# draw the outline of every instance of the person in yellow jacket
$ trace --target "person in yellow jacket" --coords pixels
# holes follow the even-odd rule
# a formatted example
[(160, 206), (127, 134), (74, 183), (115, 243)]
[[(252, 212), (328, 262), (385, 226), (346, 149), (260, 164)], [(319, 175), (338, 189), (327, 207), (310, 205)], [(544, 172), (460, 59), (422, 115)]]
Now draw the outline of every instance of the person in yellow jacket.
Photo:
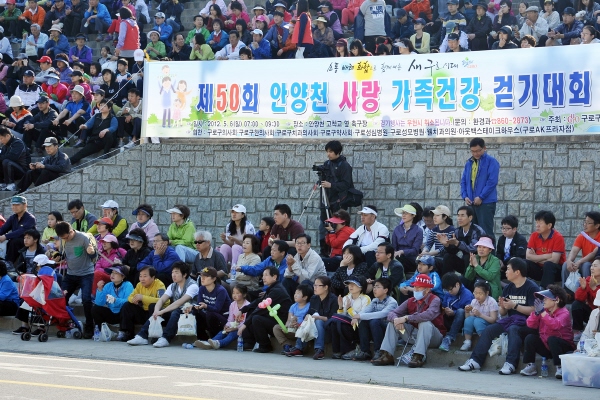
[[(102, 210), (102, 217), (110, 218), (113, 222), (113, 227), (112, 234), (117, 237), (120, 245), (123, 246), (129, 242), (125, 238), (128, 232), (128, 224), (125, 218), (121, 217), (119, 214), (119, 207), (118, 203), (113, 200), (108, 200), (101, 206)], [(97, 228), (97, 224), (93, 224), (87, 232), (95, 236), (98, 234)]]
[[(156, 278), (156, 270), (150, 266), (145, 266), (139, 273), (139, 282), (128, 298), (128, 302), (123, 305), (121, 312), (120, 330), (116, 339), (123, 342), (134, 338), (134, 325), (143, 323), (153, 314), (156, 303), (166, 290), (164, 283)], [(168, 300), (163, 306), (168, 306)]]
[(187, 263), (193, 263), (198, 253), (195, 247), (194, 241), (195, 227), (194, 223), (189, 219), (190, 213), (190, 209), (184, 205), (176, 205), (166, 211), (171, 215), (172, 224), (169, 227), (167, 234), (169, 238), (171, 246), (173, 246), (177, 254), (181, 260)]

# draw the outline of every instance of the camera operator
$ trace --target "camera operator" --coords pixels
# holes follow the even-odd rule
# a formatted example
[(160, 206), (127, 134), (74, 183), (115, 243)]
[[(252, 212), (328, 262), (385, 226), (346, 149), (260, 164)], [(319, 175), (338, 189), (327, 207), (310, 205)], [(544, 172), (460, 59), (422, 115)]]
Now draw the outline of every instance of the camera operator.
[[(321, 182), (321, 186), (325, 189), (325, 193), (329, 201), (330, 209), (330, 217), (335, 212), (341, 209), (347, 209), (348, 205), (344, 201), (348, 196), (348, 191), (354, 188), (352, 177), (352, 168), (346, 160), (345, 156), (341, 155), (343, 147), (340, 141), (335, 140), (327, 143), (325, 147), (328, 159), (322, 166), (313, 165), (313, 170), (318, 172)], [(327, 257), (329, 253), (325, 239), (327, 232), (323, 223), (327, 219), (326, 206), (322, 202), (321, 207), (320, 241), (321, 255)], [(334, 230), (330, 225), (329, 230)]]

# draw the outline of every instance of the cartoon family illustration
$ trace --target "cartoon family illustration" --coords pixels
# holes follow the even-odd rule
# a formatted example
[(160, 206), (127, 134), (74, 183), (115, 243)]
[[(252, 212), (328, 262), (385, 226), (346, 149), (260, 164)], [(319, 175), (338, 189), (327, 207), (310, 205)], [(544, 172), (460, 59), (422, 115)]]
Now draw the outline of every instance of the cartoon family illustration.
[(187, 90), (187, 82), (182, 79), (177, 81), (174, 76), (170, 73), (170, 69), (169, 65), (165, 65), (161, 68), (163, 74), (159, 82), (159, 93), (161, 98), (162, 118), (162, 128), (183, 126), (183, 119), (189, 117), (189, 107), (187, 97), (193, 92)]

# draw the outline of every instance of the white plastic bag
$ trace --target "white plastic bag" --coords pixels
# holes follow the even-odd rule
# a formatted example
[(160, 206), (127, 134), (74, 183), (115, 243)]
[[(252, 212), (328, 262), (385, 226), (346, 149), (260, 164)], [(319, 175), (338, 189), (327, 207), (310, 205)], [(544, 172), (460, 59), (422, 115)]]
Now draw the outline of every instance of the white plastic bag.
[(569, 274), (564, 286), (573, 292), (575, 292), (579, 286), (579, 280), (581, 277), (580, 273), (578, 271), (574, 271)]
[(297, 47), (297, 52), (296, 50), (295, 58), (299, 59), (303, 59), (304, 58), (304, 54), (305, 48), (303, 47)]
[(115, 338), (116, 338), (117, 334), (111, 330), (106, 322), (105, 322), (101, 325), (99, 341), (104, 342), (108, 342)]
[(503, 350), (503, 340), (504, 340), (503, 336), (505, 336), (507, 341), (507, 337), (506, 333), (503, 333), (497, 338), (493, 340), (489, 350), (488, 351), (489, 356), (491, 357), (502, 354)]
[(196, 320), (194, 316), (190, 314), (181, 314), (178, 321), (178, 327), (177, 336), (196, 336), (197, 332), (196, 331)]
[(318, 338), (318, 332), (312, 315), (306, 315), (300, 327), (296, 329), (295, 337), (301, 339), (301, 341), (306, 342)]
[(151, 316), (149, 319), (150, 323), (148, 331), (148, 337), (151, 338), (158, 338), (162, 337), (163, 331), (163, 329), (161, 323), (165, 320), (160, 316), (155, 319)]

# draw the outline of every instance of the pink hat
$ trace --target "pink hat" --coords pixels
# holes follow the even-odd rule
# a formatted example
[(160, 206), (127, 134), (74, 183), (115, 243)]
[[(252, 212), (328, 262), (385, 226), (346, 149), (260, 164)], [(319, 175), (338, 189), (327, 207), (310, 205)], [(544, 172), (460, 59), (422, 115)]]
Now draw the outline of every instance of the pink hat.
[(261, 14), (262, 15), (256, 16), (256, 21), (262, 21), (266, 23), (268, 23), (268, 20), (266, 16)]
[(113, 235), (109, 234), (104, 237), (105, 238), (100, 239), (101, 242), (107, 242), (118, 243), (118, 241), (116, 237)]
[(475, 245), (476, 246), (482, 246), (487, 247), (493, 250), (495, 249), (491, 238), (485, 237), (481, 237)]

